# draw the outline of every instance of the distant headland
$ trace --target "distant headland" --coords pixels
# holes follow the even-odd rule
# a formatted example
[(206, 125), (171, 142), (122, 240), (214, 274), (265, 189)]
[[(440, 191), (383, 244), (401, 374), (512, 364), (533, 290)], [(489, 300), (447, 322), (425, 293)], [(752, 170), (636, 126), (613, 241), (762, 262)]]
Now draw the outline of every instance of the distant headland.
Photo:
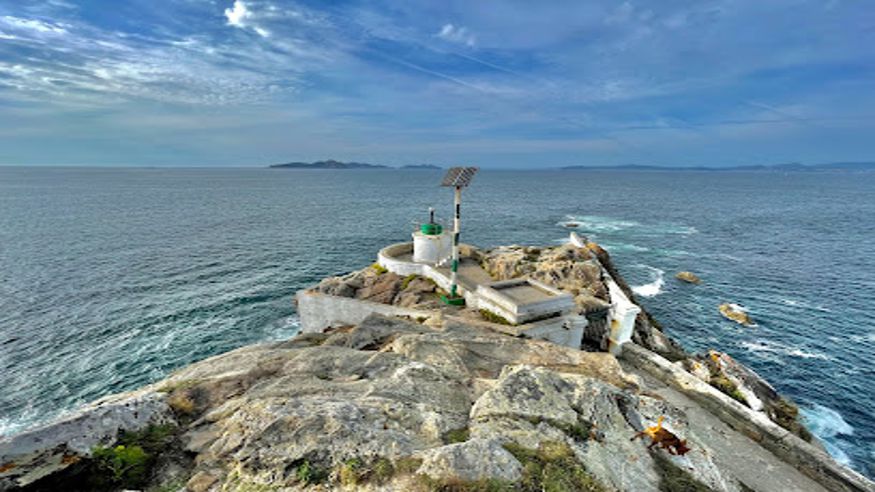
[[(303, 162), (293, 162), (278, 164), (269, 165), (270, 168), (297, 169), (399, 169), (384, 165), (355, 162), (344, 162), (331, 159), (327, 160), (317, 161), (311, 163)], [(400, 167), (400, 169), (421, 170), (439, 170), (444, 168), (439, 166), (430, 164), (419, 164), (417, 165), (405, 165)]]
[(753, 165), (722, 167), (710, 167), (700, 166), (690, 167), (643, 165), (591, 166), (583, 165), (564, 166), (559, 169), (566, 170), (614, 170), (667, 171), (756, 171), (779, 172), (868, 172), (875, 171), (875, 162), (836, 162), (808, 165), (797, 163), (791, 163), (768, 165)]
[(300, 162), (293, 162), (278, 164), (269, 165), (270, 168), (305, 169), (387, 169), (388, 166), (354, 162), (342, 162), (331, 159), (331, 160), (318, 161), (310, 163)]

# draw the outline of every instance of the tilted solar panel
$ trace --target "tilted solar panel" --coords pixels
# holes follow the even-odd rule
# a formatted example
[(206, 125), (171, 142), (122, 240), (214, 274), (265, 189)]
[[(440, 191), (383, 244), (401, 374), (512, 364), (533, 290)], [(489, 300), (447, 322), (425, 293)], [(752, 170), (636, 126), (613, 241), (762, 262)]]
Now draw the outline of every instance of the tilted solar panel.
[(453, 167), (448, 170), (440, 186), (453, 187), (467, 187), (477, 172), (479, 168), (475, 167)]

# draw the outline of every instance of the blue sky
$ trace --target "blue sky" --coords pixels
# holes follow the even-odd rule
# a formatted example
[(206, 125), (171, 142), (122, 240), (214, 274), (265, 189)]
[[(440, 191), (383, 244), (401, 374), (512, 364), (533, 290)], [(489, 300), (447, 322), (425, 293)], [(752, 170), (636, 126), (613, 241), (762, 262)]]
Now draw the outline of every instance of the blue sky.
[(423, 163), (516, 167), (631, 164), (726, 166), (742, 164), (875, 160), (875, 7), (865, 0), (497, 2), (493, 1), (297, 2), (277, 0), (128, 0), (122, 1), (0, 0), (0, 165), (115, 165), (260, 166), (277, 162), (331, 158), (397, 165)]

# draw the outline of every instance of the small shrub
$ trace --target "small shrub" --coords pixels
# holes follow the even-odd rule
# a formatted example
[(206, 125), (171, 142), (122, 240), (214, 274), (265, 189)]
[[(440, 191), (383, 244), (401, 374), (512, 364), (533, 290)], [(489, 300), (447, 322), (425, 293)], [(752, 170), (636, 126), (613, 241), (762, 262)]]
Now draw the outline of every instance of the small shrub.
[(453, 429), (448, 431), (443, 434), (443, 441), (447, 444), (451, 444), (464, 442), (468, 440), (470, 436), (469, 428), (459, 428), (457, 429)]
[(305, 460), (300, 463), (295, 471), (295, 476), (298, 481), (299, 482), (306, 485), (310, 485), (324, 482), (328, 477), (328, 473), (324, 469), (313, 464), (309, 460)]
[(487, 321), (493, 323), (511, 326), (514, 325), (510, 321), (503, 317), (488, 310), (484, 309), (480, 309), (480, 313), (483, 318)]
[(381, 265), (376, 262), (371, 265), (371, 268), (381, 275), (386, 273), (389, 271)]
[(92, 453), (93, 462), (96, 468), (106, 473), (109, 482), (124, 488), (136, 488), (145, 482), (151, 462), (151, 458), (141, 446), (135, 445), (131, 446), (119, 445), (114, 447), (105, 447), (99, 446), (95, 448)]

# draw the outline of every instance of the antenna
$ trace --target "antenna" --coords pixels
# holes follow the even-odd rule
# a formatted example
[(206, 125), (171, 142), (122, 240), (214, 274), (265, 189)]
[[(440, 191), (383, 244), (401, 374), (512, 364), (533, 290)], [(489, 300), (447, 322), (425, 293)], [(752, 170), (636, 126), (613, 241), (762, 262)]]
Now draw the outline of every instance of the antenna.
[(449, 169), (443, 179), (441, 186), (454, 188), (454, 202), (455, 208), (452, 253), (451, 280), (451, 287), (449, 295), (443, 297), (444, 303), (452, 305), (464, 305), (464, 298), (458, 295), (457, 276), (459, 261), (460, 227), (461, 213), (461, 190), (469, 185), (479, 168), (475, 167), (454, 167)]

